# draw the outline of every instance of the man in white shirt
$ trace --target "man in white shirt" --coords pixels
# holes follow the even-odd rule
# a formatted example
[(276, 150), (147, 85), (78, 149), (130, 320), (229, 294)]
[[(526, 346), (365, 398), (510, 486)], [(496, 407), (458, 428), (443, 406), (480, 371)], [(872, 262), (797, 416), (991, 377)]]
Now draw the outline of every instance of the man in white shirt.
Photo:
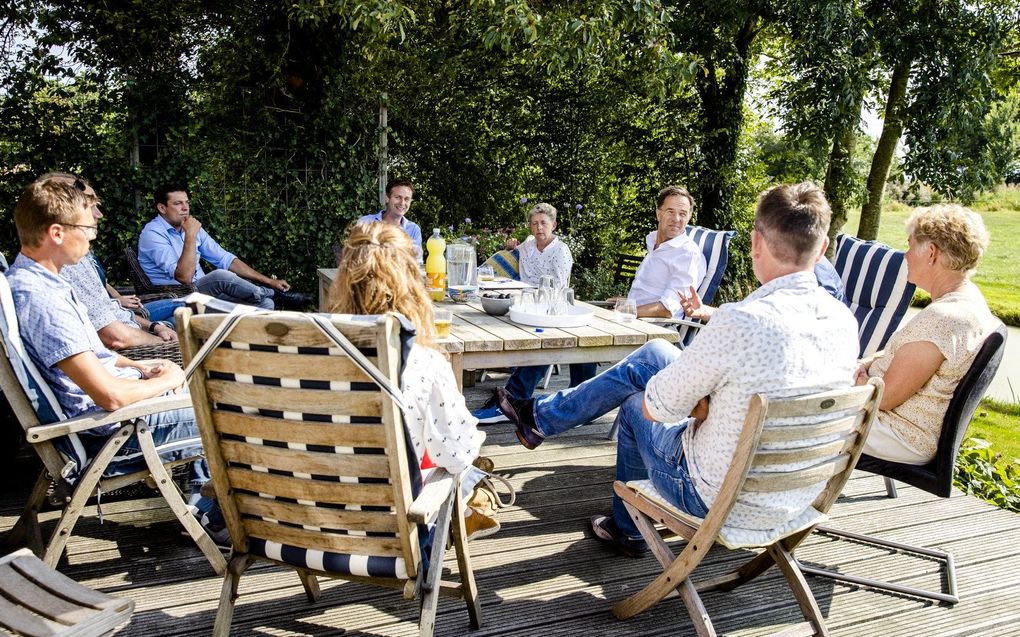
[[(718, 494), (741, 431), (750, 396), (759, 391), (778, 398), (850, 386), (857, 355), (857, 324), (849, 310), (818, 285), (812, 269), (824, 255), (831, 212), (822, 191), (812, 183), (778, 186), (762, 194), (759, 199), (751, 241), (753, 268), (762, 286), (744, 300), (719, 307), (691, 345), (682, 351), (656, 338), (601, 375), (581, 385), (535, 401), (516, 401), (502, 393), (499, 406), (517, 426), (517, 438), (526, 448), (534, 448), (546, 438), (589, 421), (617, 407), (619, 427), (616, 480), (651, 479), (660, 493), (676, 507), (703, 518)], [(824, 481), (810, 487), (768, 494), (767, 498), (737, 502), (728, 519), (728, 524), (749, 529), (770, 529), (798, 516), (824, 487)], [(614, 496), (613, 515), (592, 517), (591, 528), (594, 536), (625, 555), (638, 556), (647, 549), (619, 499)]]
[(692, 216), (694, 200), (686, 189), (676, 186), (667, 186), (658, 193), (656, 210), (657, 228), (646, 237), (648, 253), (638, 269), (627, 298), (636, 302), (638, 317), (683, 318), (684, 314), (677, 291), (697, 287), (706, 274), (707, 264), (700, 248), (685, 234), (685, 229)]

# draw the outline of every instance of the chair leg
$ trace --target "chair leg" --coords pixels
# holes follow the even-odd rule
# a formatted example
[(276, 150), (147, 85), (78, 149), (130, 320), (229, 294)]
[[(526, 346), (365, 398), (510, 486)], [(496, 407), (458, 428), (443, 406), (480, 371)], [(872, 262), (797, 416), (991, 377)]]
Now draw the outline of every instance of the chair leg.
[(885, 486), (887, 493), (887, 497), (892, 498), (898, 498), (898, 493), (896, 483), (893, 479), (888, 477), (884, 477)]
[(43, 560), (50, 568), (55, 568), (88, 499), (94, 491), (110, 461), (126, 442), (133, 432), (134, 426), (124, 425), (111, 436), (91, 462), (76, 486), (69, 502), (65, 505), (60, 518), (47, 546)]
[(956, 580), (955, 563), (952, 555), (947, 552), (904, 544), (822, 526), (815, 528), (818, 532), (831, 536), (891, 549), (896, 552), (905, 553), (934, 558), (942, 563), (945, 569), (948, 593), (937, 592), (838, 572), (814, 567), (798, 562), (801, 571), (807, 574), (825, 577), (865, 587), (928, 599), (951, 605), (959, 602)]
[(319, 600), (321, 593), (316, 576), (312, 573), (304, 569), (295, 569), (301, 581), (305, 591), (309, 602), (314, 603)]
[(425, 575), (425, 581), (422, 587), (422, 599), (420, 615), (419, 632), (420, 637), (433, 637), (441, 583), (442, 565), (450, 529), (455, 499), (452, 490), (450, 496), (440, 509), (437, 517), (430, 558), (429, 570)]
[[(463, 515), (453, 515), (451, 522), (451, 533), (461, 579), (461, 592), (467, 607), (471, 629), (481, 628), (482, 620), (478, 589), (475, 581), (466, 535)], [(462, 511), (462, 503), (459, 489), (457, 489), (455, 511)]]
[(663, 574), (639, 592), (613, 606), (612, 612), (618, 619), (626, 619), (640, 613), (656, 604), (673, 590), (678, 592), (686, 607), (699, 637), (715, 637), (717, 633), (698, 593), (688, 576), (701, 560), (704, 554), (687, 561), (682, 561), (690, 546), (679, 557), (674, 555), (670, 548), (661, 537), (648, 517), (625, 499), (624, 504), (653, 553), (664, 569)]
[(142, 421), (137, 427), (137, 437), (148, 469), (158, 488), (171, 510), (210, 563), (217, 575), (225, 574), (226, 561), (215, 544), (189, 510), (158, 455), (148, 425)]
[(51, 479), (48, 471), (42, 470), (31, 492), (28, 500), (14, 527), (9, 530), (0, 541), (0, 554), (8, 554), (22, 547), (28, 547), (38, 558), (44, 554), (44, 545), (42, 539), (42, 530), (38, 519)]
[(238, 590), (239, 580), (241, 576), (252, 562), (254, 558), (245, 554), (233, 555), (225, 570), (225, 576), (221, 589), (221, 593), (213, 630), (214, 637), (229, 637), (235, 603), (238, 596)]
[(772, 557), (776, 564), (783, 573), (797, 601), (803, 615), (813, 630), (812, 634), (821, 637), (825, 637), (829, 635), (824, 618), (797, 562), (781, 543), (777, 542), (768, 547), (767, 551)]
[(608, 434), (607, 432), (606, 439), (613, 441), (617, 440), (618, 434), (618, 425), (615, 419)]

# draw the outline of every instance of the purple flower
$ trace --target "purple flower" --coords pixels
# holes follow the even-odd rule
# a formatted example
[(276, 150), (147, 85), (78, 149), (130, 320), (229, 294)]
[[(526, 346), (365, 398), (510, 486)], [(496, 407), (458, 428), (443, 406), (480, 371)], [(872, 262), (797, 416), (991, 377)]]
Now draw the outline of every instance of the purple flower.
[(467, 225), (469, 225), (473, 222), (472, 221), (470, 217), (466, 217), (463, 222)]
[(521, 203), (526, 203), (528, 202), (528, 198), (526, 196), (522, 196), (520, 200)]
[(575, 205), (575, 209), (578, 211), (582, 210), (583, 209), (583, 205), (578, 203), (578, 204)]
[(454, 231), (454, 227), (453, 225), (449, 225), (448, 227), (448, 231), (451, 233), (455, 232)]

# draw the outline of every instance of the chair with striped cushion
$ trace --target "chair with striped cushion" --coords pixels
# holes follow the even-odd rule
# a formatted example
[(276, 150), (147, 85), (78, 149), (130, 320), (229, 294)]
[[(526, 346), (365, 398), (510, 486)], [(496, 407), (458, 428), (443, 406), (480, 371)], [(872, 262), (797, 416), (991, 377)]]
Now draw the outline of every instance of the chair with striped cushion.
[(904, 252), (877, 242), (862, 240), (842, 233), (837, 239), (835, 267), (842, 280), (848, 303), (859, 325), (860, 357), (868, 356), (883, 348), (900, 323), (913, 296), (915, 286), (907, 281), (907, 269)]
[[(193, 315), (188, 307), (176, 312), (196, 412), (217, 496), (233, 546), (213, 634), (229, 635), (240, 576), (257, 560), (295, 569), (310, 600), (319, 598), (317, 576), (353, 580), (402, 589), (406, 598), (422, 597), (420, 634), (433, 635), (439, 591), (464, 598), (472, 627), (480, 626), (480, 607), (465, 541), (458, 477), (436, 470), (424, 487), (403, 424), (399, 386), (402, 353), (411, 343), (397, 316), (365, 317), (277, 312)], [(440, 580), (449, 534), (456, 551), (461, 583)], [(431, 553), (424, 553), (431, 532)]]
[(496, 252), (483, 263), (492, 267), (495, 275), (498, 277), (505, 277), (514, 280), (520, 280), (519, 253), (516, 249), (514, 250), (503, 250)]
[[(0, 276), (0, 330), (3, 355), (0, 359), (0, 387), (44, 467), (16, 525), (4, 540), (5, 545), (28, 545), (51, 567), (55, 567), (88, 499), (98, 493), (104, 493), (143, 481), (153, 481), (176, 516), (219, 574), (224, 571), (226, 563), (216, 546), (189, 511), (168, 471), (175, 466), (199, 459), (202, 451), (199, 439), (173, 441), (156, 448), (144, 418), (150, 414), (191, 406), (190, 396), (153, 397), (112, 412), (100, 411), (68, 419), (40, 372), (28, 355), (21, 337), (10, 288), (5, 276)], [(63, 511), (48, 541), (44, 546), (38, 516), (52, 482), (55, 488), (50, 500), (59, 502)], [(121, 427), (106, 439), (98, 449), (89, 454), (79, 434), (95, 428), (119, 423)], [(118, 453), (133, 433), (137, 435), (142, 452), (141, 457)], [(164, 464), (159, 453), (183, 451), (185, 458)]]
[[(707, 267), (705, 277), (697, 287), (697, 291), (703, 302), (707, 304), (712, 303), (719, 288), (728, 263), (728, 245), (737, 232), (730, 230), (713, 230), (697, 226), (688, 225), (684, 230), (701, 249), (706, 261)], [(689, 344), (698, 328), (693, 326), (681, 325), (679, 331), (682, 344)]]

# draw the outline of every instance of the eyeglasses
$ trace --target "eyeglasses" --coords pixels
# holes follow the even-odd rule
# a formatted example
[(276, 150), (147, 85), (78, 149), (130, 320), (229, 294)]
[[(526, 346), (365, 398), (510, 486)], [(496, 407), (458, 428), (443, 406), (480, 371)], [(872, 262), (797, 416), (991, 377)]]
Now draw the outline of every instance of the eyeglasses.
[(72, 227), (81, 229), (87, 239), (92, 240), (96, 238), (98, 234), (98, 224), (89, 225), (81, 224), (59, 224), (65, 227)]
[(73, 182), (73, 187), (84, 193), (87, 189), (86, 185), (81, 179), (76, 177)]

